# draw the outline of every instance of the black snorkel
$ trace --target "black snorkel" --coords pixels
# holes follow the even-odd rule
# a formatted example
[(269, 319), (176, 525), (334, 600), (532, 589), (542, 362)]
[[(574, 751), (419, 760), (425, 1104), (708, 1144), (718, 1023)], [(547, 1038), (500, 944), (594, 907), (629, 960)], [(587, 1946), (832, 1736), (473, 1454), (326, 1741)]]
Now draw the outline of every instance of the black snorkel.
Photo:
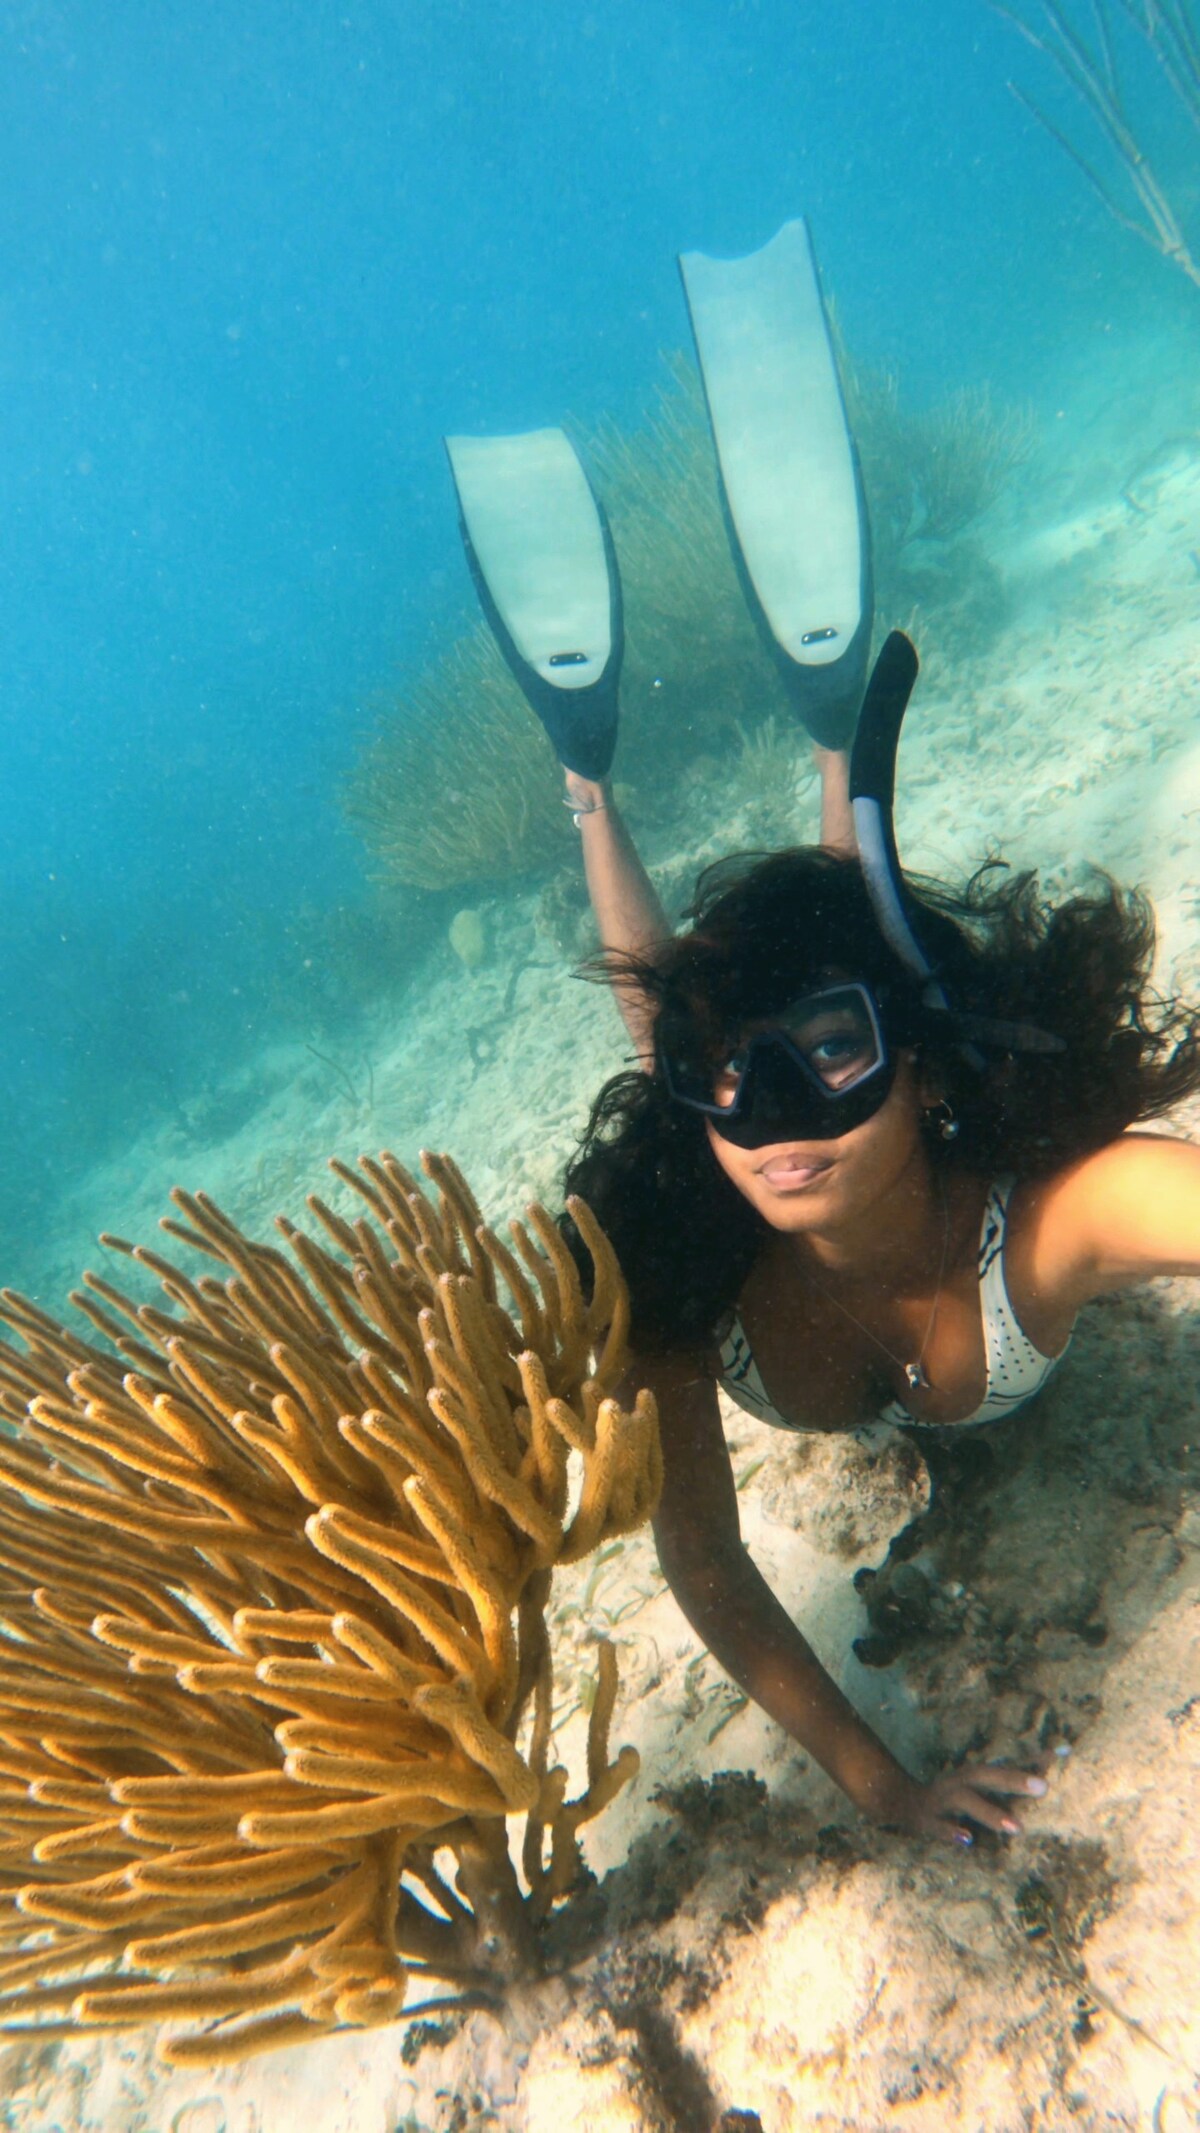
[(913, 930), (908, 913), (893, 826), (896, 757), (903, 720), (920, 669), (916, 649), (904, 633), (893, 630), (882, 647), (868, 681), (851, 754), (850, 795), (859, 860), (883, 938), (906, 969), (925, 982), (924, 1006), (949, 1012), (949, 1002)]
[(906, 892), (893, 827), (896, 758), (903, 719), (920, 669), (916, 649), (904, 632), (892, 631), (884, 643), (868, 681), (851, 755), (850, 794), (860, 865), (881, 932), (898, 960), (922, 983), (922, 1006), (950, 1017), (964, 1058), (979, 1071), (986, 1063), (979, 1045), (1006, 1052), (1060, 1053), (1068, 1049), (1063, 1039), (1030, 1024), (965, 1014), (955, 1007), (914, 929), (911, 902)]

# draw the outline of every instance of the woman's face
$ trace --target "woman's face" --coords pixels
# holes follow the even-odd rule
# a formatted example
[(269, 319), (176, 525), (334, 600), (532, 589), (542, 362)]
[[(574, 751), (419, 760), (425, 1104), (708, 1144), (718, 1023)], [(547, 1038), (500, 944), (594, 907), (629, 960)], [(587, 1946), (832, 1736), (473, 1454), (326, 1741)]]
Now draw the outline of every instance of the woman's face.
[(863, 1216), (890, 1193), (914, 1167), (927, 1161), (920, 1129), (921, 1108), (932, 1099), (922, 1086), (914, 1052), (899, 1053), (894, 1081), (885, 1102), (869, 1120), (836, 1139), (786, 1141), (752, 1149), (736, 1147), (705, 1122), (710, 1146), (721, 1168), (751, 1205), (778, 1231), (801, 1233), (836, 1229)]

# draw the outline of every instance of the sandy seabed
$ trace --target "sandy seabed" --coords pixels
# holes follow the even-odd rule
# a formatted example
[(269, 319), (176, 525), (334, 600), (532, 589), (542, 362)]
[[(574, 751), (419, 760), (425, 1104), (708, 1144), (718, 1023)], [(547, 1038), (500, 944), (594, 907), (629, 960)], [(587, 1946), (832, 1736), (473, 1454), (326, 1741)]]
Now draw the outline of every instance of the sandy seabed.
[[(164, 2072), (148, 2038), (19, 2040), (0, 2050), (0, 2123), (21, 2133), (518, 2133), (909, 2128), (915, 2133), (1118, 2127), (1172, 2133), (1200, 2124), (1200, 1339), (1191, 1284), (1163, 1282), (1090, 1308), (1049, 1390), (954, 1477), (914, 1565), (924, 1577), (890, 1666), (862, 1666), (850, 1646), (872, 1627), (853, 1574), (881, 1566), (890, 1538), (927, 1505), (928, 1474), (901, 1440), (791, 1439), (728, 1413), (747, 1543), (852, 1699), (913, 1766), (934, 1746), (1046, 1763), (1051, 1783), (1015, 1841), (959, 1852), (893, 1837), (859, 1821), (831, 1783), (728, 1685), (674, 1608), (644, 1533), (555, 1585), (559, 1758), (580, 1768), (584, 1722), (574, 1690), (599, 1632), (620, 1640), (623, 1686), (612, 1739), (639, 1747), (642, 1775), (587, 1834), (597, 1884), (562, 1937), (560, 1972), (516, 1996), (505, 2022), (477, 2013), (445, 2030), (348, 2035), (209, 2075)], [(968, 672), (929, 660), (903, 749), (899, 828), (908, 864), (954, 877), (992, 850), (1072, 885), (1086, 856), (1152, 891), (1161, 919), (1163, 988), (1200, 989), (1200, 438), (1187, 432), (1110, 465), (1075, 481), (1063, 452), (1032, 507), (994, 533), (1013, 620)], [(103, 1225), (149, 1240), (171, 1184), (201, 1185), (259, 1235), (277, 1210), (298, 1213), (329, 1152), (449, 1146), (492, 1217), (549, 1199), (594, 1089), (622, 1058), (608, 999), (573, 982), (527, 896), (487, 908), (488, 960), (468, 973), (441, 949), (339, 1069), (287, 1047), (196, 1104), (190, 1131), (178, 1120), (78, 1186), (47, 1246), (40, 1297), (61, 1300)], [(763, 841), (759, 797), (735, 769), (723, 779), (720, 822), (649, 850), (669, 894), (707, 857)], [(796, 750), (797, 836), (813, 835), (813, 789)], [(218, 1130), (226, 1099), (249, 1114), (234, 1135)]]

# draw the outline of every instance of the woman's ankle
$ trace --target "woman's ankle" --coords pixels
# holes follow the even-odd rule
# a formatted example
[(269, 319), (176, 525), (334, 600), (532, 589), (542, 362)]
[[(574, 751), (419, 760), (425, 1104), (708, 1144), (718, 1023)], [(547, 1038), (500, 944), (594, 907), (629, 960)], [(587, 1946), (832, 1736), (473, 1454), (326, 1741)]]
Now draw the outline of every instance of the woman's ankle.
[(607, 781), (586, 778), (567, 768), (564, 773), (565, 790), (565, 803), (578, 814), (587, 814), (606, 810), (610, 801), (610, 793)]

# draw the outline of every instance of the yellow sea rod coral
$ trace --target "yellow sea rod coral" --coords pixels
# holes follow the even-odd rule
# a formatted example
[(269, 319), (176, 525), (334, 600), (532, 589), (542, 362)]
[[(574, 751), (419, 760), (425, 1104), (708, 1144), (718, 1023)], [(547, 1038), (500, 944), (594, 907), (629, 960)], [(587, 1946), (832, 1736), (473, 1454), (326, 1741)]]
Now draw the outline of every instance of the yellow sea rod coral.
[[(311, 1198), (326, 1244), (279, 1223), (293, 1256), (249, 1240), (205, 1197), (177, 1192), (167, 1230), (222, 1270), (193, 1279), (154, 1253), (105, 1238), (159, 1279), (161, 1302), (138, 1305), (92, 1274), (72, 1300), (106, 1341), (86, 1342), (10, 1291), (0, 1309), (27, 1352), (0, 1347), (0, 1669), (0, 2028), (45, 2031), (182, 2022), (158, 2043), (168, 2062), (207, 2063), (399, 2015), (414, 1976), (472, 1989), (536, 1963), (536, 1923), (578, 1875), (576, 1831), (637, 1769), (633, 1750), (607, 1759), (617, 1662), (602, 1647), (583, 1798), (567, 1802), (565, 1772), (548, 1768), (552, 1667), (544, 1613), (553, 1569), (649, 1517), (662, 1480), (656, 1416), (648, 1394), (623, 1410), (612, 1397), (623, 1366), (628, 1305), (613, 1254), (585, 1206), (571, 1208), (596, 1265), (591, 1304), (553, 1221), (536, 1205), (506, 1245), (488, 1228), (449, 1158), (422, 1157), (436, 1200), (387, 1154), (334, 1170), (367, 1204), (353, 1223)], [(510, 1863), (505, 1816), (525, 1813), (523, 1889)], [(583, 1468), (577, 1508), (568, 1512), (570, 1454)], [(458, 1862), (452, 1883), (434, 1862), (447, 1850)], [(520, 1752), (521, 1717), (532, 1704), (532, 1737)]]

